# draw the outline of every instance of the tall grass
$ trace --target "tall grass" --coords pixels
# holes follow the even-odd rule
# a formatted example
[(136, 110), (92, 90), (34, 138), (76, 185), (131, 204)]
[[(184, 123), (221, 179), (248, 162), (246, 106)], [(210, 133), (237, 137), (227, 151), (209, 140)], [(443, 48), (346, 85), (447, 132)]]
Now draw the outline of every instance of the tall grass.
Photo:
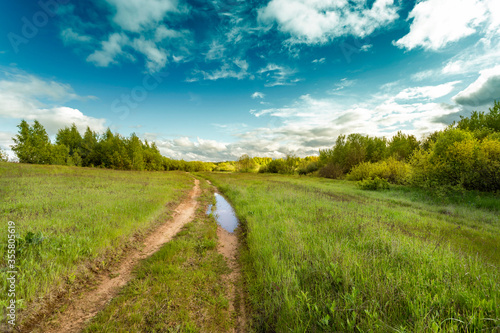
[(62, 289), (66, 289), (89, 272), (105, 269), (112, 259), (120, 255), (126, 246), (136, 246), (131, 237), (139, 237), (155, 226), (167, 220), (174, 206), (181, 201), (193, 184), (193, 178), (184, 173), (129, 172), (57, 166), (41, 166), (7, 163), (0, 163), (0, 219), (3, 230), (0, 234), (0, 274), (1, 306), (5, 308), (7, 295), (6, 266), (7, 221), (15, 222), (17, 237), (16, 263), (18, 272), (16, 293), (19, 310), (28, 307), (32, 309)]
[[(343, 331), (378, 332), (470, 332), (491, 331), (500, 327), (500, 228), (498, 208), (476, 208), (459, 200), (432, 201), (419, 190), (397, 187), (383, 193), (367, 193), (346, 182), (321, 179), (240, 174), (236, 175), (206, 174), (209, 179), (221, 189), (234, 205), (236, 211), (245, 226), (247, 248), (244, 262), (250, 301), (254, 311), (254, 327), (258, 331), (295, 332)], [(488, 194), (486, 200), (500, 201), (498, 196)]]

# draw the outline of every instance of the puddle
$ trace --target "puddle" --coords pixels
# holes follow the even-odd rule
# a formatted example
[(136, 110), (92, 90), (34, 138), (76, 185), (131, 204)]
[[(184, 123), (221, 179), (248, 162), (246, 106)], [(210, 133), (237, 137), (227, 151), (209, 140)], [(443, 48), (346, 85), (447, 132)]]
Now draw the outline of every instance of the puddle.
[(229, 232), (234, 232), (238, 224), (238, 220), (234, 211), (232, 207), (222, 195), (215, 193), (216, 203), (214, 209), (210, 204), (206, 213), (208, 214), (212, 213), (216, 219), (219, 225)]

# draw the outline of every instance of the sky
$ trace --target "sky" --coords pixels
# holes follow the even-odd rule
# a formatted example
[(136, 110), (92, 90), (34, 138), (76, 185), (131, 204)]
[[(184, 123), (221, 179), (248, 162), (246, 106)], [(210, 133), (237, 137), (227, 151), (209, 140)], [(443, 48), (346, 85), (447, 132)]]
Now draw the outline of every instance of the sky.
[(392, 0), (182, 0), (18, 0), (1, 2), (0, 10), (0, 147), (12, 156), (11, 146), (21, 120), (39, 120), (53, 140), (58, 129), (75, 123), (82, 134), (87, 126), (102, 134), (108, 127), (124, 136), (135, 133), (141, 138), (156, 142), (162, 154), (175, 159), (211, 161), (235, 160), (243, 154), (276, 158), (291, 154), (299, 156), (318, 155), (319, 150), (332, 147), (338, 135), (354, 133), (391, 138), (399, 130), (421, 138), (476, 110), (487, 111), (500, 96), (500, 0), (428, 0), (414, 1)]

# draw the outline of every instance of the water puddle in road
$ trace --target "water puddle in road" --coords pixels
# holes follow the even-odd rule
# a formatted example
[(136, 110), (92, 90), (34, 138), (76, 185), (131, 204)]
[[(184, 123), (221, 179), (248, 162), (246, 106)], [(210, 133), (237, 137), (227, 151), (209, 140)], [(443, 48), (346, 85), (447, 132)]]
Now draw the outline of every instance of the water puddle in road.
[(221, 194), (215, 193), (216, 202), (215, 207), (209, 206), (206, 213), (208, 214), (212, 213), (216, 219), (219, 225), (229, 232), (234, 232), (238, 224), (238, 220), (236, 216), (235, 211), (225, 198)]

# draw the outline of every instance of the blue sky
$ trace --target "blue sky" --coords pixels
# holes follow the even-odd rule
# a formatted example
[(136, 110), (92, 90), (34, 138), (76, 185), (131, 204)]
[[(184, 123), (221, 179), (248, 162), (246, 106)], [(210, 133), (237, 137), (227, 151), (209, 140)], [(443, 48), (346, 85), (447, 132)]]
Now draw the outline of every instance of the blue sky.
[(422, 137), (475, 110), (487, 110), (495, 99), (500, 100), (500, 0), (434, 0), (412, 1), (382, 0), (210, 0), (105, 0), (83, 1), (56, 0), (2, 2), (0, 15), (0, 147), (8, 151), (21, 119), (41, 121), (53, 139), (57, 129), (75, 123), (83, 134), (87, 125), (101, 133), (108, 127), (125, 136), (135, 131), (142, 138), (155, 141), (166, 157), (211, 161), (233, 160), (246, 153), (252, 156), (317, 155), (319, 149), (331, 147), (339, 134), (359, 133), (390, 137), (399, 130)]

